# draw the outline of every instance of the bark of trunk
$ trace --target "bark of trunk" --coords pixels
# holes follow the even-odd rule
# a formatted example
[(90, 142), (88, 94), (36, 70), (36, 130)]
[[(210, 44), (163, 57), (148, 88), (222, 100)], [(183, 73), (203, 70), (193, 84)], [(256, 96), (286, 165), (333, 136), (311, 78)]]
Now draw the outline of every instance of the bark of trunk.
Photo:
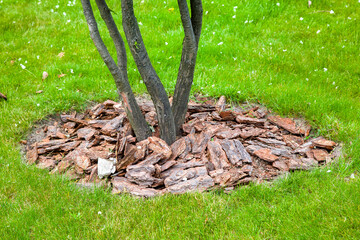
[(202, 22), (202, 4), (201, 0), (190, 0), (191, 14), (191, 19), (190, 16), (188, 6), (186, 0), (178, 0), (182, 23), (184, 29), (185, 37), (183, 43), (183, 47), (181, 60), (174, 95), (172, 107), (174, 118), (175, 123), (176, 131), (179, 136), (180, 132), (181, 126), (184, 122), (187, 110), (190, 92), (193, 81), (195, 67), (198, 47), (201, 32)]
[(170, 145), (174, 142), (176, 137), (175, 126), (172, 110), (165, 90), (155, 70), (152, 65), (145, 47), (139, 28), (137, 20), (134, 14), (133, 4), (133, 0), (121, 0), (123, 26), (126, 38), (137, 67), (144, 82), (151, 97), (155, 107), (160, 128), (160, 134), (162, 139), (166, 141), (166, 143)]
[(97, 0), (97, 2), (101, 15), (105, 22), (109, 30), (110, 35), (114, 42), (116, 48), (119, 65), (118, 67), (111, 56), (100, 35), (98, 29), (91, 5), (89, 0), (81, 0), (83, 10), (89, 29), (91, 37), (98, 51), (113, 77), (117, 87), (118, 93), (122, 100), (126, 113), (137, 138), (140, 141), (145, 139), (151, 136), (151, 131), (136, 101), (127, 78), (126, 65), (126, 54), (124, 44), (113, 20), (109, 10), (104, 0)]

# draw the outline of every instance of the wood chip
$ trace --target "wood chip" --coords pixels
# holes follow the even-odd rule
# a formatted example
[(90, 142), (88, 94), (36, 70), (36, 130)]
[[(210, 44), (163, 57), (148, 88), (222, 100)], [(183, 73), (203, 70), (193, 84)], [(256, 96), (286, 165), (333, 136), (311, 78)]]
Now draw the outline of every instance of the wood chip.
[(271, 155), (271, 150), (266, 148), (261, 148), (261, 149), (254, 151), (254, 155), (255, 155), (261, 159), (266, 161), (269, 162), (273, 162), (277, 160), (278, 158), (278, 157), (272, 154)]

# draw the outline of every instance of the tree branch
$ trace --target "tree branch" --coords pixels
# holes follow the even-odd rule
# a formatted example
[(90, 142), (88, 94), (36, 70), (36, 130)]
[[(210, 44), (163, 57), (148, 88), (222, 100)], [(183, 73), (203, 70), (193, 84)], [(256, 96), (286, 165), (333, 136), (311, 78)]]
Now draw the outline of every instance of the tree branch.
[[(115, 81), (119, 95), (122, 99), (128, 118), (138, 140), (140, 141), (147, 138), (152, 135), (149, 127), (143, 116), (139, 107), (136, 102), (135, 97), (132, 91), (129, 83), (111, 56), (100, 35), (95, 17), (89, 0), (81, 0), (85, 17), (86, 18), (90, 33), (90, 35), (98, 51), (102, 58), (112, 75)], [(115, 43), (116, 39), (115, 34), (113, 39)], [(114, 34), (113, 29), (112, 30), (112, 34)]]
[(198, 45), (201, 33), (202, 26), (203, 10), (202, 5), (202, 1), (200, 0), (190, 0), (191, 16), (191, 21), (195, 36), (197, 45)]
[(105, 1), (106, 0), (96, 0), (96, 3), (98, 8), (100, 12), (100, 14), (106, 25), (109, 31), (110, 36), (113, 40), (116, 50), (117, 55), (118, 65), (123, 74), (125, 79), (128, 80), (127, 71), (127, 58), (125, 46), (124, 42), (118, 29), (114, 21), (112, 16), (111, 11)]
[(145, 47), (140, 31), (137, 20), (134, 13), (133, 4), (133, 0), (121, 0), (122, 11), (123, 27), (127, 41), (136, 64), (141, 76), (154, 103), (156, 110), (160, 128), (160, 132), (161, 138), (169, 144), (174, 142), (176, 137), (174, 120), (167, 94), (155, 70), (152, 65)]
[(185, 35), (183, 43), (182, 55), (175, 89), (172, 107), (176, 129), (178, 136), (180, 133), (181, 126), (184, 122), (187, 110), (190, 92), (193, 81), (195, 67), (198, 47), (198, 42), (200, 38), (202, 22), (202, 7), (201, 0), (190, 0), (191, 10), (192, 15), (190, 19), (189, 11), (186, 0), (178, 0), (178, 4), (179, 6), (182, 23)]

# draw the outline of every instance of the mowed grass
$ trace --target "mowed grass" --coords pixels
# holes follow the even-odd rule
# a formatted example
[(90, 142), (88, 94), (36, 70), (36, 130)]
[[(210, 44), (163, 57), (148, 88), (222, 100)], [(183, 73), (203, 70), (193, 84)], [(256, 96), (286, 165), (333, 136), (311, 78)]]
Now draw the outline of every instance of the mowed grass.
[[(344, 143), (345, 158), (327, 167), (309, 172), (298, 172), (270, 184), (254, 185), (240, 188), (228, 195), (221, 192), (160, 197), (152, 199), (136, 199), (126, 195), (116, 196), (100, 189), (91, 191), (80, 189), (63, 177), (24, 164), (20, 150), (19, 140), (24, 139), (36, 122), (50, 114), (71, 109), (82, 110), (91, 102), (117, 98), (114, 82), (91, 41), (79, 0), (71, 1), (30, 1), (2, 0), (0, 4), (0, 70), (0, 91), (8, 96), (9, 101), (0, 101), (0, 239), (257, 239), (360, 239), (360, 233), (360, 66), (359, 46), (360, 34), (360, 4), (357, 0), (337, 1), (314, 1), (309, 9), (306, 1), (234, 1), (204, 1), (204, 22), (193, 88), (193, 92), (216, 97), (224, 95), (233, 101), (259, 102), (283, 115), (305, 117), (317, 130), (313, 132)], [(136, 0), (135, 10), (150, 57), (168, 92), (173, 93), (180, 58), (183, 33), (176, 1)], [(146, 90), (129, 53), (128, 72), (135, 93), (142, 94)], [(110, 8), (116, 13), (114, 17), (121, 29), (121, 16), (120, 1), (109, 1)], [(100, 20), (99, 25), (105, 41), (114, 54), (114, 48), (103, 24)], [(49, 73), (48, 79), (41, 80), (43, 70)], [(65, 52), (65, 57), (58, 58), (59, 52)], [(43, 94), (35, 94), (39, 90), (43, 90)], [(58, 78), (63, 72), (66, 76)]]

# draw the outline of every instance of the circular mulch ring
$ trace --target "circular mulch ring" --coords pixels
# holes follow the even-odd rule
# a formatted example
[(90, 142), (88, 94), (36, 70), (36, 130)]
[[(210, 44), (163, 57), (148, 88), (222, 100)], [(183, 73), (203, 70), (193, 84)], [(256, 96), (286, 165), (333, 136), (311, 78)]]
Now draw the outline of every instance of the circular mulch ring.
[(240, 185), (271, 180), (286, 172), (298, 170), (307, 170), (329, 163), (340, 155), (340, 147), (334, 142), (321, 137), (309, 138), (311, 127), (303, 121), (298, 119), (283, 118), (272, 114), (263, 106), (245, 105), (229, 108), (223, 96), (217, 101), (201, 97), (201, 103), (190, 101), (185, 124), (182, 126), (183, 136), (170, 146), (159, 138), (159, 130), (154, 107), (151, 101), (140, 99), (139, 105), (153, 131), (153, 136), (138, 143), (120, 103), (109, 100), (99, 104), (81, 114), (75, 112), (68, 114), (61, 114), (59, 120), (53, 120), (35, 130), (24, 143), (26, 147), (26, 154), (28, 163), (47, 169), (52, 173), (64, 174), (81, 185), (87, 186), (100, 185), (111, 187), (114, 194), (126, 192), (137, 196), (150, 197), (167, 193), (179, 194), (194, 191), (202, 191), (217, 188), (231, 190)]

